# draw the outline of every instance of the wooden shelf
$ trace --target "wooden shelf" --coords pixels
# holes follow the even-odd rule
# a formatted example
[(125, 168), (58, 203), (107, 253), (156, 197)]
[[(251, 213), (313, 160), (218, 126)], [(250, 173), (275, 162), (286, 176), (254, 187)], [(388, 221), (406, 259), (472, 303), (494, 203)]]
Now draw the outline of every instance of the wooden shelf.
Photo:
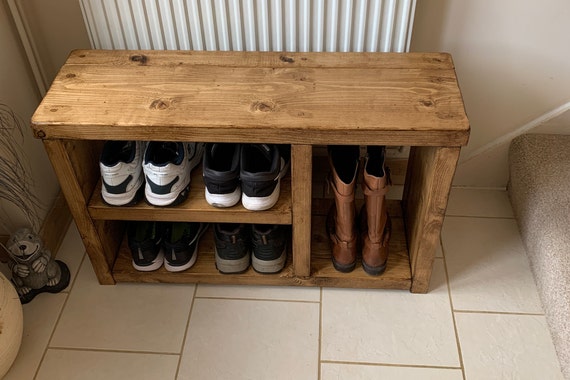
[(189, 196), (184, 202), (174, 207), (155, 207), (142, 200), (135, 205), (123, 207), (110, 206), (104, 203), (101, 194), (101, 185), (100, 181), (92, 195), (88, 209), (91, 218), (98, 220), (136, 220), (206, 222), (229, 222), (271, 224), (292, 224), (291, 197), (291, 180), (288, 174), (281, 180), (279, 201), (269, 210), (261, 211), (251, 211), (246, 209), (239, 203), (233, 207), (221, 209), (213, 207), (207, 203), (204, 194), (205, 188), (202, 177), (202, 168), (196, 168), (192, 174)]
[[(215, 266), (213, 233), (210, 227), (200, 241), (198, 258), (196, 264), (187, 271), (175, 273), (169, 272), (162, 268), (153, 272), (141, 272), (134, 269), (131, 262), (131, 255), (125, 239), (122, 244), (113, 269), (113, 278), (119, 282), (178, 283), (244, 284), (265, 285), (326, 286), (336, 287), (367, 288), (411, 289), (411, 276), (409, 258), (406, 245), (402, 216), (399, 201), (392, 201), (388, 203), (392, 215), (393, 230), (390, 242), (390, 253), (386, 271), (380, 276), (371, 276), (365, 273), (359, 263), (354, 271), (350, 273), (342, 273), (335, 270), (332, 264), (328, 238), (324, 229), (324, 215), (313, 215), (311, 277), (299, 277), (294, 275), (291, 255), (290, 252), (284, 270), (277, 274), (261, 274), (256, 272), (251, 268), (243, 274), (222, 274), (218, 272)], [(316, 200), (314, 212), (320, 214), (330, 200)]]

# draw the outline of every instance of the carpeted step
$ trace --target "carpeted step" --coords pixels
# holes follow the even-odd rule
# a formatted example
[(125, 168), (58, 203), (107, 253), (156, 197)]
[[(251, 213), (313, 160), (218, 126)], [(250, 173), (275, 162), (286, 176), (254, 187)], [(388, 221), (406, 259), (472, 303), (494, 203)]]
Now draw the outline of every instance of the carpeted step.
[(509, 151), (509, 194), (516, 219), (523, 239), (547, 318), (563, 372), (566, 378), (570, 379), (570, 135), (557, 135), (530, 134), (517, 137), (512, 141)]

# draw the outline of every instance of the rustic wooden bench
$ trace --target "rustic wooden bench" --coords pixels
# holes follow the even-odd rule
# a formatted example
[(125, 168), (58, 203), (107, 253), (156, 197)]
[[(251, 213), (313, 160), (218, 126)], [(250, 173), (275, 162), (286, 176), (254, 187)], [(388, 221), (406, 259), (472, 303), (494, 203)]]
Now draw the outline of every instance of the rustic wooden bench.
[[(298, 53), (80, 50), (71, 53), (31, 120), (35, 135), (43, 141), (100, 283), (113, 284), (118, 281), (290, 285), (405, 289), (421, 293), (427, 291), (450, 189), (461, 147), (468, 142), (469, 127), (451, 56), (441, 53)], [(100, 194), (99, 154), (104, 140), (153, 140), (292, 144), (291, 174), (283, 182), (282, 194), (277, 205), (268, 211), (252, 212), (238, 205), (228, 209), (216, 209), (206, 204), (200, 170), (194, 172), (189, 199), (177, 207), (157, 208), (143, 202), (129, 207), (109, 207), (103, 203)], [(348, 275), (334, 271), (323, 226), (325, 205), (312, 195), (313, 147), (328, 144), (387, 145), (411, 146), (402, 201), (390, 201), (388, 206), (393, 219), (393, 232), (387, 271), (379, 277), (368, 276), (360, 267)], [(221, 275), (215, 268), (211, 233), (201, 241), (198, 263), (183, 273), (170, 273), (163, 269), (151, 273), (134, 271), (126, 244), (124, 224), (130, 220), (233, 222), (283, 224), (292, 226), (291, 253), (285, 270), (276, 275), (261, 275), (252, 270), (240, 275)]]

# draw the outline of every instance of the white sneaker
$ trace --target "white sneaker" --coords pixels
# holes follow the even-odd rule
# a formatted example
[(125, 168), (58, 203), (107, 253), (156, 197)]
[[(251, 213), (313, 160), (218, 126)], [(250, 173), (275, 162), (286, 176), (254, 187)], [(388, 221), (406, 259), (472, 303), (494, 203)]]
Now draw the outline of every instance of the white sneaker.
[(143, 168), (146, 179), (145, 196), (147, 200), (151, 205), (160, 206), (176, 205), (184, 201), (188, 195), (191, 176), (191, 172), (201, 161), (204, 149), (204, 143), (160, 142), (152, 142), (148, 143), (144, 156), (144, 161)]
[(102, 186), (101, 191), (103, 199), (106, 203), (116, 206), (122, 206), (134, 203), (141, 197), (142, 191), (138, 192), (142, 187), (144, 180), (142, 173), (142, 159), (144, 148), (144, 142), (138, 141), (109, 141), (104, 144), (99, 163), (102, 180)]

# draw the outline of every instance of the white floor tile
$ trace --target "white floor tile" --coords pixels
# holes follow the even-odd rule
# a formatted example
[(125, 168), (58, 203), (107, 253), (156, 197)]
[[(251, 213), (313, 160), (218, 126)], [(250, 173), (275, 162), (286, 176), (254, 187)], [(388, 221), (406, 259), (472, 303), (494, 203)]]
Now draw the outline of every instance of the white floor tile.
[(457, 328), (461, 347), (466, 376), (468, 380), (508, 379), (527, 380), (539, 379), (562, 380), (562, 375), (544, 316), (494, 314), (456, 313)]
[(148, 380), (171, 380), (175, 378), (179, 359), (179, 355), (170, 355), (127, 353), (49, 349), (37, 375), (36, 380), (74, 380), (78, 379), (85, 380), (123, 380), (127, 379)]
[(79, 270), (80, 265), (85, 254), (85, 249), (79, 233), (77, 229), (76, 224), (72, 221), (65, 237), (56, 255), (56, 259), (60, 260), (68, 266), (71, 275), (70, 284), (64, 291), (68, 291), (73, 284)]
[(320, 302), (320, 288), (292, 287), (267, 286), (221, 285), (217, 285), (199, 284), (197, 290), (196, 297), (247, 299), (258, 299), (302, 301), (313, 302)]
[(23, 340), (18, 355), (9, 372), (5, 375), (4, 380), (12, 380), (33, 379), (37, 369), (40, 363), (62, 308), (68, 295), (67, 293), (60, 293), (56, 294), (41, 294), (35, 297), (30, 303), (23, 305), (24, 321)]
[(507, 191), (501, 190), (469, 189), (463, 188), (452, 188), (448, 202), (446, 214), (452, 216), (467, 216), (490, 217), (499, 217), (514, 218)]
[(180, 368), (179, 379), (234, 379), (316, 379), (318, 370), (319, 305), (315, 303), (247, 300), (195, 299)]
[(412, 294), (406, 291), (331, 289), (323, 289), (322, 312), (322, 359), (331, 361), (448, 366), (459, 366), (458, 351), (442, 260), (436, 260), (432, 277), (432, 285), (429, 294)]
[(494, 311), (507, 312), (542, 313), (542, 309), (523, 244), (520, 237), (515, 220), (506, 219), (468, 218), (446, 217), (442, 232), (443, 245), (449, 276), (453, 305), (456, 310)]
[(348, 379), (353, 380), (386, 379), (409, 380), (463, 380), (461, 369), (426, 368), (412, 367), (384, 366), (360, 365), (333, 363), (323, 363), (321, 367), (321, 380), (344, 380)]
[(173, 353), (180, 353), (193, 295), (195, 285), (139, 284), (119, 284), (112, 286), (99, 285), (89, 261), (85, 260), (80, 270), (79, 274), (52, 340), (50, 347), (86, 348)]

